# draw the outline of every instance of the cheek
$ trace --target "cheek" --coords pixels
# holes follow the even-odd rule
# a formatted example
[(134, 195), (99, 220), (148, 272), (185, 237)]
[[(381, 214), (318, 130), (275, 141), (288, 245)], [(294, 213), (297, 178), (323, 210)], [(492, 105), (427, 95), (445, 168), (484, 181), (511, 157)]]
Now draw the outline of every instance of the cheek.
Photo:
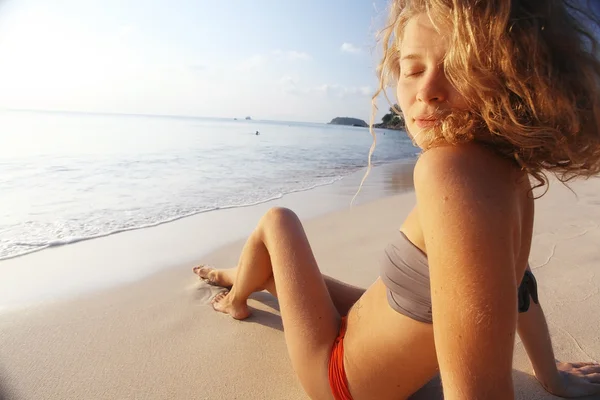
[(468, 104), (465, 98), (453, 87), (451, 89), (450, 106), (453, 108), (461, 110), (465, 110), (468, 108)]
[(412, 99), (417, 98), (411, 92), (409, 87), (404, 86), (399, 83), (396, 88), (396, 95), (397, 103), (403, 113), (403, 114), (407, 115), (407, 112), (410, 106), (413, 102)]

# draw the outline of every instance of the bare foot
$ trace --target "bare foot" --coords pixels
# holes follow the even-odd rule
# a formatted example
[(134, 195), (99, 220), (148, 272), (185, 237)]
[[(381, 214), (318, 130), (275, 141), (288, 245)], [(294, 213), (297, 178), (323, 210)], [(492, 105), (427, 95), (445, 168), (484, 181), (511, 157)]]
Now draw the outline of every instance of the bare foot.
[(246, 303), (234, 305), (231, 299), (230, 292), (227, 291), (219, 293), (213, 298), (211, 302), (215, 310), (224, 313), (228, 314), (235, 319), (240, 320), (246, 319), (250, 314), (250, 312)]
[(201, 278), (202, 280), (211, 285), (224, 287), (229, 288), (233, 285), (233, 280), (231, 276), (230, 270), (218, 270), (210, 266), (200, 265), (193, 268), (193, 272)]

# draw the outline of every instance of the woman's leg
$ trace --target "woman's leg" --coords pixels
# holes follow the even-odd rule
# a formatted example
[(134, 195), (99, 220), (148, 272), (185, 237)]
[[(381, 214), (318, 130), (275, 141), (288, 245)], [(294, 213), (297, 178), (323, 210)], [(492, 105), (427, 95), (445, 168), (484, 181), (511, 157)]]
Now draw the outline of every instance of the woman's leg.
[[(342, 316), (347, 315), (350, 309), (359, 299), (365, 291), (365, 289), (345, 283), (329, 276), (322, 274), (322, 276), (330, 296), (338, 312)], [(231, 288), (235, 281), (237, 275), (238, 267), (226, 269), (216, 269), (210, 266), (201, 265), (193, 268), (194, 273), (211, 284), (227, 288)], [(273, 296), (277, 297), (276, 288), (273, 279), (270, 279), (265, 285), (264, 289), (271, 293)]]
[(243, 249), (235, 279), (231, 291), (218, 297), (212, 306), (219, 311), (228, 313), (235, 318), (243, 318), (248, 316), (247, 300), (249, 295), (266, 287), (272, 280), (279, 302), (286, 342), (294, 370), (298, 375), (305, 390), (311, 398), (331, 399), (328, 378), (328, 364), (331, 347), (338, 333), (340, 317), (331, 299), (323, 278), (318, 268), (300, 221), (294, 213), (287, 209), (275, 208), (268, 211), (259, 223)]
[(365, 293), (366, 289), (354, 286), (325, 275), (323, 275), (324, 280), (331, 298), (338, 312), (341, 316), (345, 316), (349, 314), (350, 309), (360, 298)]

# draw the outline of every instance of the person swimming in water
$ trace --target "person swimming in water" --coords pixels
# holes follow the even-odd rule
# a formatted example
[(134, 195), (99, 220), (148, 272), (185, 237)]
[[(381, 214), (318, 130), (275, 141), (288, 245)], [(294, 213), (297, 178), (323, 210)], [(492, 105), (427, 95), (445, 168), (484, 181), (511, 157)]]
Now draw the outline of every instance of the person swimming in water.
[(390, 5), (389, 22), (382, 32), (383, 55), (378, 71), (381, 84), (376, 95), (393, 85), (409, 136), (423, 151), (414, 168), (416, 205), (384, 249), (381, 276), (366, 290), (339, 282), (320, 272), (299, 218), (290, 210), (276, 207), (266, 212), (248, 239), (236, 267), (222, 270), (200, 265), (193, 270), (201, 278), (230, 290), (216, 295), (212, 302), (214, 309), (243, 321), (251, 313), (246, 301), (253, 292), (267, 290), (278, 298), (288, 352), (295, 371), (307, 395), (314, 399), (406, 399), (440, 372), (445, 399), (514, 399), (511, 369), (516, 332), (520, 335), (538, 380), (546, 390), (558, 396), (571, 397), (600, 394), (600, 366), (596, 363), (568, 363), (555, 361), (550, 336), (528, 262), (533, 232), (534, 210), (533, 188), (548, 186), (547, 173), (554, 173), (561, 180), (598, 175), (600, 168), (600, 63), (593, 31), (600, 26), (591, 13), (585, 13), (566, 0), (395, 0)]

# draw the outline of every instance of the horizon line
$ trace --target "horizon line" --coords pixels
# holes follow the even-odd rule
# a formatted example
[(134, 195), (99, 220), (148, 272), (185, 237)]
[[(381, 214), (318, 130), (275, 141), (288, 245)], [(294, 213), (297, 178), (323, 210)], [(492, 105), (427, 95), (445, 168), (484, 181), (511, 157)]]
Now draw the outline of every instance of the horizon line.
[(328, 124), (325, 122), (282, 120), (254, 119), (246, 120), (245, 117), (212, 117), (188, 115), (176, 114), (156, 114), (134, 113), (105, 112), (93, 111), (62, 110), (40, 109), (14, 108), (5, 108), (0, 110), (12, 112), (30, 112), (39, 113), (62, 114), (76, 114), (87, 115), (110, 116), (133, 117), (169, 118), (192, 119), (210, 119), (235, 120), (245, 122), (249, 121), (264, 122), (282, 122), (305, 123)]

